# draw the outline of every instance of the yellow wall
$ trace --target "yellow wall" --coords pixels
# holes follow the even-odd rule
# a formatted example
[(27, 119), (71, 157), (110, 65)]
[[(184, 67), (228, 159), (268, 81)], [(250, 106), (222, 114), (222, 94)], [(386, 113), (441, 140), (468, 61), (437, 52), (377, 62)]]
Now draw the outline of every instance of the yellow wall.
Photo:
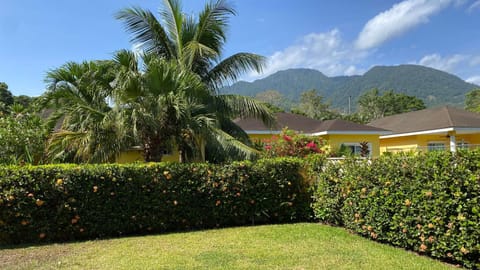
[[(379, 144), (379, 135), (363, 135), (359, 134), (347, 135), (335, 134), (333, 135), (329, 135), (319, 136), (327, 141), (327, 145), (329, 145), (331, 149), (339, 149), (342, 144), (349, 143), (359, 143), (367, 141), (367, 142), (371, 143), (372, 150), (371, 157), (378, 157), (380, 153)], [(249, 134), (252, 141), (262, 141), (266, 139), (270, 139), (274, 136), (278, 136), (278, 134)]]
[[(127, 150), (129, 151), (122, 152), (116, 159), (116, 163), (125, 163), (142, 162), (144, 161), (143, 152), (143, 150)], [(162, 160), (163, 161), (171, 161), (175, 162), (179, 160), (179, 155), (178, 151), (173, 151), (173, 153), (168, 155), (163, 155)]]
[[(380, 139), (380, 152), (393, 152), (408, 151), (427, 150), (428, 142), (443, 142), (445, 145), (445, 149), (449, 149), (450, 139), (446, 134), (428, 134), (424, 135), (406, 136), (401, 137), (382, 139)], [(462, 141), (469, 144), (480, 144), (480, 134), (457, 134), (455, 135), (457, 143), (462, 142)]]
[(325, 139), (332, 149), (339, 149), (342, 144), (349, 143), (354, 143), (369, 142), (371, 145), (371, 152), (372, 150), (371, 157), (378, 157), (380, 154), (380, 146), (379, 135), (364, 135), (360, 134), (356, 135), (349, 135), (334, 134), (330, 135), (321, 136)]

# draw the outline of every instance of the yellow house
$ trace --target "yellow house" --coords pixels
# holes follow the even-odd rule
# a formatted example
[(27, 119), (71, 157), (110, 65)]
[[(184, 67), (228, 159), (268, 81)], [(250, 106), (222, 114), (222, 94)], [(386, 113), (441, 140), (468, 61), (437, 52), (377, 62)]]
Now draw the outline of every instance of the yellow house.
[(368, 142), (370, 156), (375, 157), (380, 155), (380, 145), (379, 136), (390, 132), (387, 130), (366, 125), (359, 124), (339, 119), (323, 121), (313, 119), (300, 115), (288, 113), (276, 113), (277, 125), (271, 128), (264, 125), (261, 121), (254, 119), (236, 119), (235, 123), (243, 129), (249, 135), (252, 140), (259, 140), (268, 139), (275, 135), (280, 134), (282, 129), (286, 127), (291, 130), (307, 135), (321, 137), (326, 140), (329, 146), (333, 149), (338, 149), (343, 145), (354, 154), (359, 154), (361, 150), (360, 142)]
[(418, 151), (447, 150), (454, 152), (459, 148), (472, 148), (480, 144), (480, 114), (470, 112), (460, 109), (448, 106), (434, 108), (411, 112), (391, 116), (372, 121), (369, 125), (380, 128), (391, 130), (393, 133), (380, 136), (380, 152)]
[[(144, 162), (144, 152), (142, 147), (136, 146), (120, 153), (116, 158), (116, 163), (125, 163)], [(162, 161), (173, 162), (175, 162), (179, 161), (179, 154), (177, 150), (176, 149), (170, 152), (165, 152), (163, 156), (162, 157)]]

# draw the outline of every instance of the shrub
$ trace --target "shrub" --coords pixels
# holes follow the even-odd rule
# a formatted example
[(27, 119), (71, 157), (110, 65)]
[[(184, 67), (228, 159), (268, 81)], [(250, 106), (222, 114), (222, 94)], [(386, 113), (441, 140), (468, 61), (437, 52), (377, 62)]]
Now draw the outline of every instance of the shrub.
[(304, 157), (308, 155), (315, 154), (326, 154), (326, 146), (325, 141), (320, 137), (302, 135), (297, 133), (294, 131), (284, 128), (279, 136), (274, 136), (270, 139), (266, 139), (261, 142), (261, 146), (263, 147), (265, 157), (284, 157), (288, 156), (295, 157)]
[(0, 167), (0, 243), (4, 244), (28, 242), (59, 241), (137, 234), (237, 225), (302, 221), (309, 220), (313, 214), (310, 209), (311, 197), (308, 178), (305, 172), (304, 161), (290, 157), (270, 160), (261, 160), (256, 163), (246, 162), (238, 162), (227, 165), (163, 163), (154, 164), (106, 165), (56, 165), (13, 167)]
[(480, 150), (471, 152), (460, 152), (455, 155), (445, 152), (409, 154), (385, 155), (371, 162), (348, 160), (343, 163), (329, 164), (319, 173), (317, 189), (313, 206), (316, 217), (323, 221), (341, 225), (366, 237), (416, 251), (437, 258), (453, 262), (459, 262), (470, 268), (480, 268), (480, 262), (480, 182)]

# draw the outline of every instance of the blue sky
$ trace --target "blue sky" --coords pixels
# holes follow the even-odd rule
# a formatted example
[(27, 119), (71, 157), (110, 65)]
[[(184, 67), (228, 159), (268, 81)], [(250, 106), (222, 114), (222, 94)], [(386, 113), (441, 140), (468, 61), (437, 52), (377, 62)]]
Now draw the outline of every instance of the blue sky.
[[(362, 74), (374, 65), (419, 64), (450, 72), (468, 81), (480, 84), (480, 0), (339, 0), (333, 1), (319, 0), (286, 1), (272, 0), (231, 0), (238, 13), (236, 17), (232, 16), (225, 56), (242, 51), (261, 54), (268, 57), (269, 63), (263, 74), (246, 74), (243, 79), (254, 80), (284, 69), (301, 67), (317, 69), (330, 76)], [(162, 4), (162, 0), (100, 0), (96, 1), (34, 0), (0, 0), (0, 81), (5, 81), (15, 95), (39, 96), (44, 92), (45, 86), (43, 80), (47, 71), (60, 66), (68, 61), (80, 61), (110, 58), (116, 50), (133, 47), (120, 22), (112, 17), (119, 9), (134, 5), (157, 11)], [(201, 0), (183, 0), (185, 13), (194, 13), (201, 9), (205, 2)]]

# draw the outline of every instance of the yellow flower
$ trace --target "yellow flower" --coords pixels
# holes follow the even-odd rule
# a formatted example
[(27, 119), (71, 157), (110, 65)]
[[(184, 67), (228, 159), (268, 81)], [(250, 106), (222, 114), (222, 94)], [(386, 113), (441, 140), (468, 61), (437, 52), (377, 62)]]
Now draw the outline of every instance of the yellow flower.
[(57, 179), (56, 184), (57, 185), (62, 185), (63, 183), (63, 179)]
[(462, 246), (460, 250), (460, 252), (464, 254), (468, 254), (469, 252), (469, 250)]
[(411, 206), (412, 202), (408, 199), (406, 199), (404, 203), (406, 207), (407, 205), (407, 207)]

